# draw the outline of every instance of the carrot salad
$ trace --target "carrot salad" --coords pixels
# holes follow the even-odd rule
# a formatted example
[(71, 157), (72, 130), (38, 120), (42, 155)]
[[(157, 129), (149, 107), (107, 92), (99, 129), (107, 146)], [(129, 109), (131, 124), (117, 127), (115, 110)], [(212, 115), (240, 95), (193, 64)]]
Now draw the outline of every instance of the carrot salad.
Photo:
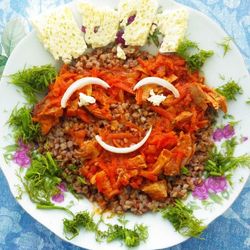
[[(77, 125), (67, 130), (67, 134), (78, 146), (77, 154), (81, 158), (83, 163), (79, 170), (79, 174), (83, 176), (103, 194), (107, 199), (111, 199), (120, 193), (127, 186), (140, 190), (153, 199), (161, 201), (167, 198), (167, 182), (165, 176), (173, 176), (180, 175), (181, 168), (189, 163), (195, 151), (196, 145), (196, 132), (209, 126), (211, 122), (208, 116), (209, 110), (215, 110), (222, 109), (225, 113), (227, 109), (225, 98), (219, 94), (213, 89), (204, 84), (204, 77), (197, 72), (192, 73), (188, 70), (184, 59), (176, 55), (158, 55), (149, 59), (137, 58), (138, 64), (132, 68), (127, 69), (121, 66), (115, 66), (111, 69), (105, 68), (85, 68), (79, 73), (72, 71), (68, 65), (64, 65), (54, 83), (50, 85), (48, 93), (44, 99), (34, 107), (33, 121), (40, 123), (44, 136), (63, 119), (70, 117), (76, 117), (86, 124), (92, 127), (95, 134), (100, 136), (107, 144), (117, 147), (128, 147), (139, 142), (145, 135), (148, 129), (152, 126), (152, 132), (144, 145), (134, 152), (126, 154), (117, 154), (107, 151), (100, 146), (94, 138), (88, 138), (86, 129), (81, 128)], [(135, 104), (145, 107), (155, 114), (147, 120), (146, 126), (142, 126), (138, 123), (132, 122), (126, 114), (116, 109), (116, 116), (111, 111), (112, 105), (117, 103)], [(68, 87), (78, 79), (91, 76), (99, 78), (107, 82), (112, 87), (107, 89), (94, 85), (89, 85), (75, 92), (70, 98), (65, 109), (61, 108), (61, 99)], [(168, 89), (151, 84), (142, 87), (134, 91), (135, 84), (142, 79), (151, 76), (159, 77), (173, 84), (180, 94), (177, 99)], [(158, 107), (147, 101), (152, 89), (158, 94), (162, 94), (167, 97)], [(82, 107), (78, 106), (79, 93), (93, 96), (97, 102)], [(106, 120), (106, 126), (100, 126), (97, 120)]]

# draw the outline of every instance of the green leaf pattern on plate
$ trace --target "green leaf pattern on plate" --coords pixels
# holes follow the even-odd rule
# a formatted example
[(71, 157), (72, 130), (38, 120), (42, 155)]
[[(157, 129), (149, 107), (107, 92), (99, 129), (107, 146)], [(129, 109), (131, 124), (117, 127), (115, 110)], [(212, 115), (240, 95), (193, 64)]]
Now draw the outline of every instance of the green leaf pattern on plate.
[(9, 58), (3, 55), (0, 55), (0, 77), (4, 69), (6, 63), (8, 59)]
[(20, 19), (16, 18), (17, 19), (13, 19), (7, 23), (4, 29), (1, 37), (0, 52), (0, 76), (1, 76), (8, 59), (8, 58), (15, 47), (18, 43), (26, 34), (25, 27), (23, 23)]
[(21, 19), (14, 19), (10, 21), (9, 21), (6, 26), (2, 33), (1, 42), (4, 49), (6, 55), (9, 56), (17, 44), (26, 34), (25, 28), (23, 24), (20, 20)]

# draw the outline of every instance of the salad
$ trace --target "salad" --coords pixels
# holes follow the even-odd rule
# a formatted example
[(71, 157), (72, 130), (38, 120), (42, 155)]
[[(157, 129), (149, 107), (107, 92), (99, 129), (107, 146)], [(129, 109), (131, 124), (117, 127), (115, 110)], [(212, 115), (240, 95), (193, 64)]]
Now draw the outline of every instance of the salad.
[[(137, 246), (148, 237), (147, 225), (137, 224), (131, 229), (126, 226), (127, 221), (123, 216), (128, 212), (139, 215), (149, 212), (161, 212), (163, 217), (171, 222), (176, 231), (185, 236), (199, 237), (205, 227), (204, 223), (193, 216), (193, 211), (183, 202), (191, 192), (198, 199), (206, 199), (212, 183), (230, 183), (231, 172), (239, 166), (250, 166), (250, 156), (246, 154), (241, 156), (234, 156), (235, 147), (247, 139), (238, 140), (235, 135), (234, 127), (236, 123), (232, 121), (224, 127), (216, 127), (217, 113), (222, 112), (229, 118), (227, 102), (234, 100), (242, 93), (241, 87), (233, 79), (216, 89), (208, 86), (201, 69), (204, 64), (215, 53), (199, 48), (197, 43), (185, 37), (188, 21), (188, 13), (187, 9), (160, 10), (156, 0), (121, 0), (117, 10), (109, 9), (101, 9), (82, 1), (77, 5), (83, 20), (79, 29), (69, 8), (65, 7), (38, 18), (33, 22), (38, 36), (45, 47), (61, 64), (59, 71), (51, 65), (35, 66), (16, 73), (10, 76), (10, 82), (22, 91), (27, 101), (26, 105), (14, 109), (9, 120), (9, 125), (13, 130), (13, 137), (17, 144), (7, 147), (6, 157), (27, 170), (18, 174), (24, 190), (39, 209), (61, 209), (73, 217), (63, 221), (66, 238), (71, 239), (79, 234), (81, 228), (94, 233), (98, 241), (105, 241), (121, 240), (129, 247)], [(60, 206), (66, 191), (72, 192), (78, 198), (86, 198), (99, 206), (99, 213), (111, 212), (116, 215), (120, 215), (119, 224), (108, 224), (101, 218), (96, 222), (90, 212), (86, 210), (73, 215), (69, 207)], [(230, 51), (229, 39), (220, 44), (225, 54)], [(146, 46), (148, 44), (158, 49), (156, 54), (150, 53)], [(220, 151), (215, 142), (225, 140)], [(102, 223), (106, 226), (105, 230), (99, 228)]]

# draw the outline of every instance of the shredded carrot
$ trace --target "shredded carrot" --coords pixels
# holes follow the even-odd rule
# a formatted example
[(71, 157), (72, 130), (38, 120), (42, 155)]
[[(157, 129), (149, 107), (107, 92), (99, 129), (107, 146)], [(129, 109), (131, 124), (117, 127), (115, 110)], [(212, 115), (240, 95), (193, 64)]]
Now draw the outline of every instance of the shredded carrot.
[[(48, 95), (34, 107), (33, 120), (40, 123), (43, 134), (47, 134), (59, 122), (62, 117), (75, 117), (79, 119), (79, 125), (68, 130), (67, 135), (79, 146), (77, 154), (85, 164), (78, 170), (91, 184), (96, 186), (99, 192), (105, 195), (107, 199), (111, 199), (122, 191), (126, 185), (136, 189), (143, 190), (143, 185), (151, 183), (160, 183), (162, 175), (171, 176), (178, 175), (182, 166), (189, 163), (195, 151), (195, 134), (199, 129), (206, 128), (210, 122), (206, 114), (207, 108), (211, 107), (215, 109), (221, 108), (226, 111), (226, 104), (224, 98), (204, 84), (204, 77), (200, 76), (198, 72), (190, 73), (187, 68), (184, 60), (176, 55), (158, 55), (149, 59), (136, 58), (139, 64), (132, 69), (116, 66), (110, 69), (102, 68), (82, 69), (81, 73), (72, 72), (67, 65), (63, 65), (55, 82), (50, 85)], [(140, 107), (147, 106), (150, 113), (155, 115), (147, 120), (147, 125), (152, 127), (151, 135), (145, 144), (135, 152), (125, 155), (121, 155), (108, 152), (101, 148), (93, 138), (89, 138), (88, 129), (83, 128), (82, 124), (87, 124), (105, 140), (110, 144), (117, 147), (124, 147), (138, 142), (145, 133), (146, 127), (138, 122), (142, 117), (142, 112), (136, 120), (131, 114), (125, 113), (116, 106), (112, 107), (113, 104), (129, 104), (128, 110), (136, 102)], [(157, 76), (172, 82), (180, 94), (180, 98), (175, 98), (172, 93), (164, 89), (159, 90), (168, 98), (159, 106), (154, 106), (146, 100), (150, 90), (156, 86), (148, 85), (133, 92), (133, 88), (138, 81), (148, 76)], [(63, 95), (68, 87), (75, 81), (81, 78), (90, 76), (98, 77), (109, 83), (111, 87), (106, 90), (96, 85), (88, 86), (75, 92), (68, 101), (66, 109), (62, 109), (60, 103)], [(78, 100), (80, 91), (96, 98), (96, 103), (79, 107)]]
[(126, 133), (122, 133), (110, 134), (108, 136), (109, 139), (121, 139), (127, 138), (131, 138), (135, 137), (131, 134), (127, 132)]

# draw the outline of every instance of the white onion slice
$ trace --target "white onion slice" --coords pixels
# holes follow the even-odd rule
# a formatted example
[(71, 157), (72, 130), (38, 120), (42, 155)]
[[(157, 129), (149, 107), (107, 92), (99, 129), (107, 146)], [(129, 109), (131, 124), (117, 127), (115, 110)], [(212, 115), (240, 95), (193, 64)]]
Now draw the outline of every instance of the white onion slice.
[(99, 135), (96, 135), (95, 138), (96, 140), (100, 145), (102, 147), (106, 150), (113, 153), (120, 154), (125, 154), (133, 152), (140, 148), (146, 142), (150, 135), (152, 130), (152, 126), (147, 132), (143, 139), (141, 141), (136, 144), (130, 145), (132, 146), (120, 148), (109, 145), (105, 143)]
[(174, 86), (174, 85), (169, 82), (168, 81), (158, 77), (147, 77), (141, 80), (134, 86), (133, 90), (135, 90), (143, 86), (150, 84), (155, 84), (166, 88), (172, 92), (176, 98), (179, 98), (180, 96), (179, 92)]
[(61, 100), (61, 107), (64, 108), (65, 108), (68, 100), (75, 91), (84, 87), (88, 85), (93, 84), (101, 86), (105, 88), (105, 89), (110, 88), (110, 85), (101, 79), (96, 77), (86, 77), (78, 80), (71, 84), (65, 92)]

